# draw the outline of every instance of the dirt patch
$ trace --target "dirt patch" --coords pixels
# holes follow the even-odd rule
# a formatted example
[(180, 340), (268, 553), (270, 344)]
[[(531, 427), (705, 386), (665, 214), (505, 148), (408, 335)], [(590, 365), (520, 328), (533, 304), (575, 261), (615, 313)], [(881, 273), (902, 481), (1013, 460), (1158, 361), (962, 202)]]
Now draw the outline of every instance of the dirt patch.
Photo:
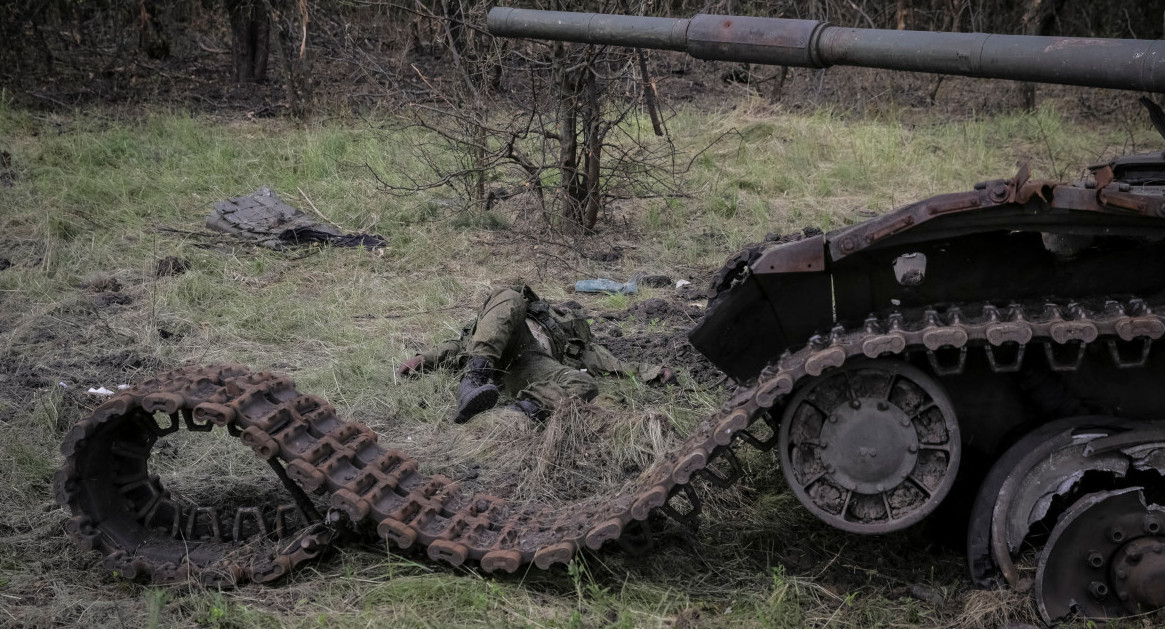
[[(40, 363), (26, 355), (11, 355), (0, 358), (0, 421), (9, 422), (19, 415), (26, 415), (35, 412), (38, 402), (59, 393), (60, 400), (54, 414), (63, 423), (70, 424), (106, 399), (86, 393), (90, 387), (106, 387), (112, 390), (119, 384), (136, 382), (167, 369), (170, 365), (163, 360), (131, 350), (122, 350), (89, 358), (72, 358)], [(59, 425), (56, 430), (64, 430), (69, 426)]]
[(20, 415), (30, 413), (33, 409), (37, 391), (52, 386), (52, 381), (37, 370), (15, 357), (5, 357), (0, 360), (0, 422), (7, 423), (12, 421)]
[(706, 385), (722, 380), (725, 375), (690, 344), (687, 337), (688, 331), (702, 319), (705, 312), (701, 302), (689, 299), (690, 291), (676, 291), (671, 295), (637, 302), (624, 311), (609, 311), (601, 313), (596, 317), (592, 330), (597, 341), (622, 360), (662, 364), (683, 371), (697, 385)]
[(190, 261), (173, 256), (167, 256), (157, 261), (156, 269), (156, 277), (161, 277), (181, 275), (190, 269), (191, 265)]
[(670, 367), (683, 369), (694, 382), (701, 385), (711, 384), (723, 379), (725, 375), (688, 342), (687, 333), (683, 331), (678, 332), (649, 334), (604, 339), (600, 341), (618, 357), (624, 360), (638, 360), (666, 365)]
[(101, 309), (116, 305), (128, 305), (133, 302), (133, 298), (127, 294), (121, 293), (100, 293), (92, 298), (91, 302), (95, 309)]
[(122, 289), (122, 285), (116, 278), (110, 277), (98, 277), (88, 282), (85, 287), (95, 293), (112, 292), (120, 292)]

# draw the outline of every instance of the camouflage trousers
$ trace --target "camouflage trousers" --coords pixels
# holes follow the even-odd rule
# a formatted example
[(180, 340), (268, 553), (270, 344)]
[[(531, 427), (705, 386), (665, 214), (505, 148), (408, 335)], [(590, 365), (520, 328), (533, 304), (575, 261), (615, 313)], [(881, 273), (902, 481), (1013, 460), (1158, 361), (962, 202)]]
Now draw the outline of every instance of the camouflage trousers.
[(663, 370), (658, 366), (620, 361), (604, 347), (588, 341), (574, 344), (575, 356), (563, 356), (560, 347), (573, 347), (568, 340), (559, 337), (536, 321), (529, 313), (533, 292), (504, 287), (494, 291), (487, 299), (475, 320), (464, 328), (461, 338), (444, 342), (422, 354), (422, 370), (441, 368), (460, 369), (471, 356), (483, 356), (492, 359), (497, 369), (505, 372), (501, 384), (519, 399), (534, 400), (545, 410), (552, 410), (561, 400), (572, 397), (590, 402), (598, 393), (598, 386), (593, 374), (611, 373), (638, 377), (647, 382), (658, 378)]

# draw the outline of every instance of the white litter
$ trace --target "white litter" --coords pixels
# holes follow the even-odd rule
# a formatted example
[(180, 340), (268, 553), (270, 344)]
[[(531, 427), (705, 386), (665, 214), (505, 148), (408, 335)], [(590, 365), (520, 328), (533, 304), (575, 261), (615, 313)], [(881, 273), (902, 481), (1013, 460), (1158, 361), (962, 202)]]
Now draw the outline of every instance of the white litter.
[(63, 388), (69, 388), (69, 385), (66, 383), (62, 381), (57, 384)]
[(117, 385), (117, 390), (124, 390), (130, 388), (130, 385), (126, 384), (121, 384)]
[(691, 282), (686, 280), (677, 280), (675, 288), (678, 289), (691, 284)]
[(102, 386), (103, 387), (97, 388), (89, 388), (87, 393), (97, 395), (109, 396), (114, 395), (114, 392)]

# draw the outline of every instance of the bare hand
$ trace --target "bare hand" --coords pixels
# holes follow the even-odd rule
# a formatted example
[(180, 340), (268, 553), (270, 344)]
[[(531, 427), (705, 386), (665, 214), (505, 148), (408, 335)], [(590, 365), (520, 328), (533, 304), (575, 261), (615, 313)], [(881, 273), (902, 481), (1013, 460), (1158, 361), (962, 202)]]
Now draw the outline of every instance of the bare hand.
[(662, 386), (672, 384), (678, 384), (678, 379), (673, 369), (667, 366), (662, 366), (660, 372), (655, 381), (657, 383)]
[(420, 354), (402, 362), (398, 368), (396, 373), (400, 376), (405, 377), (413, 376), (418, 374), (422, 365), (423, 358)]

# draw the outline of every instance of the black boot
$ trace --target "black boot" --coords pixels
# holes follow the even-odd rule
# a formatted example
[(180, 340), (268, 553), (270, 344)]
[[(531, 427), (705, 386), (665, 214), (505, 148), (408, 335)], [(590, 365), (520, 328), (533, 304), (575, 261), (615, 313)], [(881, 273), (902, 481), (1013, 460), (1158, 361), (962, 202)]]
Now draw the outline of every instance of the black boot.
[(486, 357), (476, 356), (470, 359), (458, 389), (458, 413), (454, 419), (454, 423), (464, 423), (477, 414), (491, 408), (496, 404), (499, 394), (499, 388), (491, 382), (494, 371), (494, 366), (492, 360)]
[(507, 406), (507, 409), (516, 411), (524, 414), (534, 420), (544, 420), (549, 414), (536, 402), (532, 400), (517, 400), (516, 402)]

